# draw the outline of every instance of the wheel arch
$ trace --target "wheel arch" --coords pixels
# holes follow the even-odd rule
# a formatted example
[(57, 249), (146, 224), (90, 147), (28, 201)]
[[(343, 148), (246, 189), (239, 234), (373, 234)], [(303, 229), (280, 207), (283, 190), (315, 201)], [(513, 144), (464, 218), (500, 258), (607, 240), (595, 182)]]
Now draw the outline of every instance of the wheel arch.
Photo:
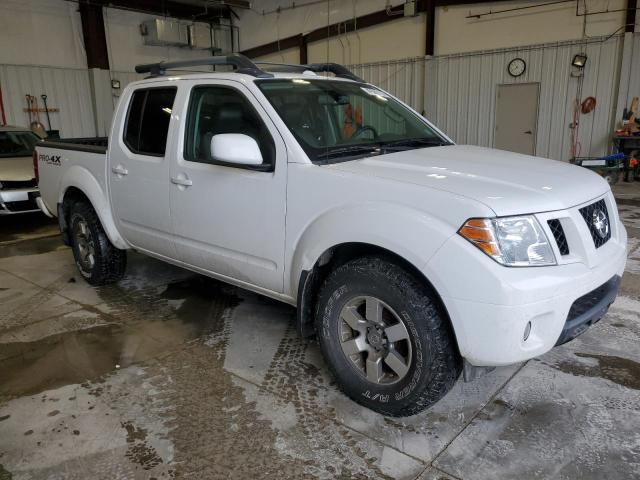
[(60, 194), (58, 200), (58, 219), (61, 232), (65, 243), (69, 242), (68, 229), (68, 217), (72, 204), (78, 201), (86, 201), (93, 207), (107, 236), (113, 245), (120, 249), (127, 249), (129, 246), (117, 229), (111, 211), (109, 203), (100, 185), (92, 173), (82, 166), (72, 166), (61, 181)]
[(336, 268), (354, 259), (366, 256), (377, 256), (387, 260), (399, 266), (417, 279), (433, 297), (441, 314), (445, 318), (457, 350), (458, 348), (457, 339), (454, 328), (445, 304), (436, 288), (427, 276), (413, 263), (401, 255), (384, 247), (369, 243), (361, 242), (345, 242), (326, 249), (318, 258), (312, 268), (301, 272), (298, 285), (296, 323), (298, 331), (304, 338), (315, 334), (314, 323), (317, 298), (321, 285), (328, 275)]

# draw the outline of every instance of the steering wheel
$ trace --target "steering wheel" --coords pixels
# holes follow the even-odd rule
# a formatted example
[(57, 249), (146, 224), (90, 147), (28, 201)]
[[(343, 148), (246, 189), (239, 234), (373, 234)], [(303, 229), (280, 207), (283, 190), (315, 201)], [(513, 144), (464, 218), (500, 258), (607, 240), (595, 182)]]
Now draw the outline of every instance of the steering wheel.
[(373, 135), (374, 140), (378, 135), (378, 134), (375, 128), (371, 126), (367, 125), (362, 125), (364, 126), (361, 126), (355, 131), (351, 137), (352, 139), (357, 138), (365, 132), (370, 131)]

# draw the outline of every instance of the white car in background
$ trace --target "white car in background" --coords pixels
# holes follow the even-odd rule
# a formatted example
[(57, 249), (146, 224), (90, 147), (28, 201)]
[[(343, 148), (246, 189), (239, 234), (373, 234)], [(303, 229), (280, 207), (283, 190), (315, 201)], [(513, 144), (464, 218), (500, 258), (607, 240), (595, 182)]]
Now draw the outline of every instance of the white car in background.
[(35, 200), (39, 195), (32, 157), (35, 145), (41, 138), (26, 128), (7, 126), (0, 126), (0, 215), (6, 215), (41, 211)]
[[(415, 414), (444, 396), (463, 370), (467, 380), (487, 367), (523, 362), (575, 337), (602, 317), (617, 294), (626, 260), (626, 236), (609, 185), (596, 174), (570, 164), (479, 147), (457, 145), (417, 113), (386, 92), (360, 80), (339, 64), (297, 66), (297, 72), (267, 72), (241, 55), (139, 67), (153, 76), (128, 85), (122, 92), (109, 139), (45, 142), (36, 147), (44, 212), (58, 217), (63, 238), (72, 247), (79, 271), (93, 286), (116, 281), (124, 275), (127, 249), (131, 249), (297, 306), (297, 326), (302, 336), (317, 335), (328, 364), (344, 392), (358, 402), (385, 415), (400, 416)], [(164, 76), (167, 69), (224, 63), (236, 66), (236, 72)]]

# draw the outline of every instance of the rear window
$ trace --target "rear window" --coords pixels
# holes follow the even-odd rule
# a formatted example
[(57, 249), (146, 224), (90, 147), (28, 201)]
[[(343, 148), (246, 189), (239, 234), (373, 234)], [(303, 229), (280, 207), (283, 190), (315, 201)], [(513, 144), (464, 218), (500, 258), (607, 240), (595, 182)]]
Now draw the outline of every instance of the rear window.
[(28, 131), (20, 132), (10, 131), (12, 132), (0, 132), (0, 158), (5, 158), (25, 156), (31, 156), (36, 143), (41, 139), (33, 133)]
[(124, 142), (131, 151), (135, 153), (158, 156), (163, 156), (165, 152), (167, 137), (176, 91), (175, 87), (159, 88), (136, 90), (132, 96), (125, 125)]

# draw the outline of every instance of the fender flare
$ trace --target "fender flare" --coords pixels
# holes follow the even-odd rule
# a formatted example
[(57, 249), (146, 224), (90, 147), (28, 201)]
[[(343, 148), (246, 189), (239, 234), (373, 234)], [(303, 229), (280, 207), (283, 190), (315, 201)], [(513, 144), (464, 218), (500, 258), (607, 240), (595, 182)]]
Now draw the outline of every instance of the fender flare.
[(385, 249), (404, 259), (420, 271), (424, 273), (424, 267), (435, 253), (456, 231), (456, 228), (433, 215), (406, 205), (374, 202), (366, 202), (344, 207), (337, 207), (324, 212), (306, 227), (295, 244), (289, 265), (291, 266), (285, 287), (295, 299), (298, 295), (298, 290), (302, 272), (311, 271), (324, 253), (337, 246), (348, 243), (362, 243)]
[(107, 236), (113, 245), (120, 249), (127, 249), (131, 247), (124, 239), (118, 231), (113, 218), (110, 206), (102, 187), (91, 172), (85, 167), (78, 165), (74, 165), (66, 171), (60, 183), (58, 204), (62, 203), (69, 188), (74, 187), (78, 189), (87, 197), (98, 216)]

